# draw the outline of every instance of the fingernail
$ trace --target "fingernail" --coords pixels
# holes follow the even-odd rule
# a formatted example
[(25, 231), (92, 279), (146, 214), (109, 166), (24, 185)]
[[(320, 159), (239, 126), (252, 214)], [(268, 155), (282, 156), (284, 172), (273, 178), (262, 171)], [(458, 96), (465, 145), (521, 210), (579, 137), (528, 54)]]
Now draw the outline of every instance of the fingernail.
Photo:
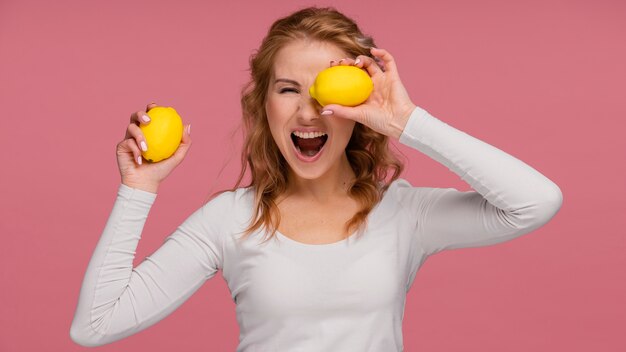
[(141, 141), (141, 143), (140, 141), (141, 147), (143, 151), (147, 151), (147, 149), (148, 149), (146, 144), (145, 141)]
[(187, 132), (190, 136), (191, 131), (190, 133), (191, 129), (191, 124), (189, 124), (187, 130)]
[(142, 163), (142, 158), (140, 155), (138, 158), (138, 164), (141, 165)]
[(150, 117), (149, 119), (148, 115), (144, 115), (146, 114), (142, 115), (142, 118), (144, 122), (148, 122), (150, 121)]
[(331, 110), (323, 110), (321, 113), (321, 115), (329, 115), (333, 114), (333, 111)]
[(360, 59), (356, 59), (354, 63), (354, 65), (356, 65), (362, 61)]

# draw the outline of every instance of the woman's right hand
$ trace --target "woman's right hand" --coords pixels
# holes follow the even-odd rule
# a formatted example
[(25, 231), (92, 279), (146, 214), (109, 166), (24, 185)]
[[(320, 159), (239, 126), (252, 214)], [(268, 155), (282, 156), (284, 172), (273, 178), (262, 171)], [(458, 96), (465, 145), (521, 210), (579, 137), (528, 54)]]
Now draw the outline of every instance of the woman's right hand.
[[(127, 128), (124, 140), (118, 143), (116, 149), (117, 161), (121, 177), (121, 182), (129, 187), (136, 188), (149, 192), (156, 193), (159, 185), (185, 157), (191, 145), (190, 132), (190, 125), (185, 126), (180, 145), (172, 156), (159, 162), (154, 163), (146, 161), (141, 155), (141, 144), (145, 139), (139, 126), (151, 123), (143, 120), (143, 116), (147, 116), (146, 112), (157, 106), (154, 102), (147, 106), (146, 111), (138, 111), (132, 114), (130, 118), (130, 123)], [(147, 144), (147, 148), (151, 147)]]

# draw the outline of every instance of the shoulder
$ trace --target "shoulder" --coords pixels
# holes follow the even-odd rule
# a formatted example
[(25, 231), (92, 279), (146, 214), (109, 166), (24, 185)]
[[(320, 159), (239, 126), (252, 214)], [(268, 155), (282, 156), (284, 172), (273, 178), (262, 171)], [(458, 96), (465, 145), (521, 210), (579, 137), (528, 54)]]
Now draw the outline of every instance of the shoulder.
[(192, 214), (186, 221), (186, 225), (196, 227), (208, 237), (215, 239), (238, 229), (244, 221), (243, 219), (251, 213), (252, 206), (251, 197), (254, 193), (249, 188), (238, 188), (234, 190), (226, 190), (215, 194)]
[(230, 214), (234, 211), (240, 211), (250, 207), (252, 198), (254, 197), (254, 193), (252, 187), (241, 187), (234, 190), (226, 190), (221, 192), (214, 196), (205, 203), (202, 208), (207, 211)]
[(413, 187), (410, 182), (402, 178), (398, 178), (391, 183), (385, 193), (385, 197), (393, 200), (399, 202), (406, 196), (408, 192), (413, 192), (416, 187)]

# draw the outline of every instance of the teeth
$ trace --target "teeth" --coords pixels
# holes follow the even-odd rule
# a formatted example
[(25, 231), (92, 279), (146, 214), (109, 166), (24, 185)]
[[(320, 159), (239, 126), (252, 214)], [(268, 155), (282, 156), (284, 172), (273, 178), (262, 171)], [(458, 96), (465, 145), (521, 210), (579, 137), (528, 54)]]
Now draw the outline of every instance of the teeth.
[(320, 132), (304, 132), (294, 131), (293, 134), (300, 138), (306, 139), (315, 138), (326, 135), (326, 133)]

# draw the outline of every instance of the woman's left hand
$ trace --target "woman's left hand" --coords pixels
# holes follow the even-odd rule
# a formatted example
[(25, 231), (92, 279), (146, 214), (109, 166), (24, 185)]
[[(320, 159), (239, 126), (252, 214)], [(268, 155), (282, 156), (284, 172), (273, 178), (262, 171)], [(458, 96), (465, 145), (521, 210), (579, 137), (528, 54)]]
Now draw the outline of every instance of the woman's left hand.
[[(394, 59), (385, 49), (371, 48), (372, 55), (382, 60), (385, 70), (381, 69), (374, 59), (368, 56), (360, 55), (355, 59), (346, 58), (338, 61), (331, 62), (331, 67), (337, 65), (353, 65), (365, 69), (371, 77), (374, 86), (371, 94), (365, 102), (357, 106), (353, 107), (331, 104), (324, 106), (322, 113), (326, 115), (350, 119), (363, 124), (380, 133), (394, 138), (399, 139), (410, 116), (416, 106), (410, 99), (399, 77)], [(324, 111), (332, 111), (332, 115), (329, 113)]]

